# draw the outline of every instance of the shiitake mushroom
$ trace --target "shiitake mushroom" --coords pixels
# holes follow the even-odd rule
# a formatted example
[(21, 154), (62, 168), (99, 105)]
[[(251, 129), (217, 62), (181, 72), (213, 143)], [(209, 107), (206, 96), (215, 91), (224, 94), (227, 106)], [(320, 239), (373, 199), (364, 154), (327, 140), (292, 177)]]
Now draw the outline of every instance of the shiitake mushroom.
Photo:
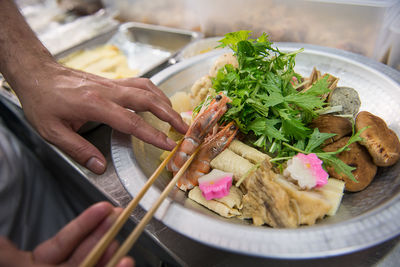
[(400, 158), (400, 142), (395, 132), (388, 128), (388, 127), (384, 120), (366, 111), (362, 111), (357, 115), (356, 120), (355, 126), (357, 131), (367, 127), (360, 135), (363, 139), (360, 143), (366, 147), (373, 159), (373, 162), (378, 166), (390, 166), (396, 163)]
[(310, 123), (310, 127), (314, 128), (318, 128), (318, 130), (322, 133), (332, 133), (336, 134), (335, 136), (331, 138), (326, 140), (323, 145), (326, 145), (336, 141), (345, 136), (350, 135), (351, 135), (352, 131), (352, 125), (349, 119), (332, 115), (321, 115), (316, 118)]
[[(337, 173), (333, 167), (329, 166), (328, 165), (327, 170), (330, 176), (345, 181), (345, 188), (347, 191), (354, 192), (360, 191), (364, 189), (371, 183), (375, 176), (377, 171), (377, 166), (373, 162), (368, 150), (357, 142), (353, 143), (349, 146), (350, 150), (341, 152), (342, 153), (336, 154), (338, 158), (348, 165), (357, 168), (352, 171), (355, 178), (358, 182), (353, 181), (346, 175), (342, 173)], [(337, 141), (323, 148), (324, 151), (329, 152), (333, 152), (346, 145), (350, 137), (343, 137)]]

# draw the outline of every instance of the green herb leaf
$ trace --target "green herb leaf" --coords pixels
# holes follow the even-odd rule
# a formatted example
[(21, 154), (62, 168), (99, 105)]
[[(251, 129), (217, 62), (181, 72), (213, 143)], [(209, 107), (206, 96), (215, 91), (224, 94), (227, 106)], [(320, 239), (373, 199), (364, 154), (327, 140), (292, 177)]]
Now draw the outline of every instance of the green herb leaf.
[(309, 139), (308, 143), (305, 149), (303, 150), (307, 153), (311, 153), (321, 146), (325, 140), (326, 140), (335, 136), (336, 136), (336, 134), (330, 133), (321, 133), (318, 128), (315, 128), (312, 134)]
[(253, 132), (256, 138), (254, 144), (267, 150), (281, 152), (281, 142), (283, 141), (294, 144), (301, 140), (305, 141), (312, 132), (307, 126), (308, 122), (317, 115), (316, 110), (320, 109), (325, 105), (319, 96), (328, 90), (326, 80), (315, 83), (307, 92), (298, 92), (292, 85), (293, 77), (302, 77), (294, 72), (295, 56), (302, 50), (283, 52), (272, 46), (272, 42), (268, 41), (268, 35), (264, 33), (256, 39), (250, 39), (251, 31), (238, 31), (226, 35), (220, 42), (222, 47), (228, 47), (232, 49), (239, 63), (239, 67), (235, 68), (231, 65), (227, 65), (219, 70), (216, 77), (212, 79), (213, 88), (217, 92), (223, 92), (232, 99), (232, 106), (221, 119), (222, 123), (233, 120), (238, 124), (240, 131), (246, 134)]
[(251, 32), (252, 31), (248, 31), (242, 30), (241, 31), (229, 33), (225, 35), (225, 37), (219, 41), (222, 44), (218, 47), (223, 47), (221, 48), (227, 47), (231, 48), (233, 51), (237, 51), (237, 43), (244, 40), (248, 40), (250, 36)]
[(353, 181), (358, 183), (353, 174), (352, 171), (356, 169), (355, 167), (352, 167), (346, 164), (341, 160), (334, 155), (323, 153), (317, 153), (317, 156), (323, 161), (325, 165), (332, 166), (337, 174), (344, 174)]
[(306, 91), (302, 93), (304, 94), (318, 96), (320, 96), (324, 94), (329, 93), (330, 91), (328, 87), (328, 76), (325, 77), (315, 82), (315, 83), (312, 85), (313, 86)]
[(276, 125), (280, 122), (278, 119), (269, 119), (257, 118), (248, 125), (248, 129), (253, 131), (257, 136), (263, 136), (268, 138), (270, 142), (274, 139), (276, 139), (284, 141), (288, 141), (281, 132), (274, 127)]

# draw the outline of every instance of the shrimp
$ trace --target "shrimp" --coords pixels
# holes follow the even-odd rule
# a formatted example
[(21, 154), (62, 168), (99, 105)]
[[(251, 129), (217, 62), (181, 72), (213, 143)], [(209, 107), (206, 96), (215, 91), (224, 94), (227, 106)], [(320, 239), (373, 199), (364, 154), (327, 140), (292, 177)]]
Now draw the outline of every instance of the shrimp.
[(227, 110), (231, 101), (228, 97), (221, 93), (212, 100), (212, 101), (207, 108), (201, 110), (194, 120), (189, 129), (185, 135), (183, 140), (180, 146), (175, 154), (168, 163), (167, 170), (172, 172), (174, 176), (196, 149), (204, 140), (206, 136), (210, 133), (217, 122)]
[(215, 158), (219, 154), (230, 144), (235, 137), (238, 129), (234, 123), (230, 122), (221, 130), (215, 135), (210, 137), (202, 144), (198, 153), (191, 164), (186, 171), (178, 181), (177, 185), (181, 190), (185, 191), (192, 188), (198, 184), (198, 178), (208, 173), (211, 168), (210, 164), (211, 160)]

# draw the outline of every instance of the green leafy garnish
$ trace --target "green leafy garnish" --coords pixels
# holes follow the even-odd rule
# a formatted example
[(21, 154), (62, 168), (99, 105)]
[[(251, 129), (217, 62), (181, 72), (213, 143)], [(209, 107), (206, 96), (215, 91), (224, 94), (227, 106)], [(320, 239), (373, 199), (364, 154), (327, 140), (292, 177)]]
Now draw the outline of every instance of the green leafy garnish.
[(326, 79), (317, 82), (308, 90), (304, 92), (298, 92), (292, 85), (293, 77), (301, 77), (294, 72), (295, 57), (302, 49), (292, 52), (285, 53), (272, 46), (272, 42), (268, 41), (268, 37), (265, 33), (255, 40), (250, 38), (251, 31), (240, 31), (227, 34), (220, 42), (222, 47), (230, 47), (238, 59), (239, 67), (235, 68), (231, 65), (227, 65), (219, 70), (218, 74), (213, 80), (213, 88), (218, 92), (224, 91), (232, 100), (232, 108), (223, 116), (222, 121), (236, 121), (242, 133), (255, 135), (254, 145), (269, 151), (275, 150), (279, 142), (284, 141), (293, 144), (299, 140), (305, 140), (313, 131), (306, 126), (317, 115), (317, 111), (326, 105), (320, 96), (329, 92)]
[[(336, 134), (322, 133), (317, 129), (312, 130), (307, 126), (312, 120), (328, 108), (323, 96), (330, 92), (328, 85), (328, 76), (319, 80), (306, 90), (299, 91), (303, 84), (301, 76), (294, 71), (295, 58), (303, 49), (290, 52), (282, 52), (268, 40), (268, 36), (264, 33), (256, 39), (251, 38), (251, 31), (240, 31), (226, 34), (219, 47), (228, 47), (232, 50), (238, 61), (238, 69), (229, 64), (219, 70), (216, 77), (212, 78), (213, 89), (216, 93), (223, 92), (232, 100), (231, 107), (221, 118), (221, 122), (235, 121), (241, 132), (251, 137), (253, 145), (271, 153), (275, 157), (270, 161), (275, 163), (282, 169), (281, 162), (290, 159), (298, 152), (306, 154), (315, 153), (324, 162), (324, 166), (333, 166), (337, 174), (345, 173), (351, 180), (356, 181), (352, 173), (354, 169), (338, 159), (336, 155), (348, 149), (351, 144), (361, 140), (359, 135), (363, 130), (353, 134), (345, 146), (333, 152), (323, 152), (321, 146), (325, 140), (332, 138)], [(194, 111), (198, 112), (205, 103), (201, 103)]]
[(318, 129), (319, 128), (315, 128), (313, 133), (310, 137), (308, 141), (308, 143), (304, 150), (307, 153), (311, 153), (321, 146), (323, 143), (325, 141), (330, 138), (334, 137), (337, 134), (327, 133), (320, 133)]
[[(323, 142), (332, 137), (336, 134), (324, 133), (320, 133), (316, 127), (313, 133), (307, 141), (307, 144), (304, 149), (298, 147), (292, 146), (284, 142), (283, 145), (293, 151), (300, 153), (307, 154), (314, 153), (324, 162), (324, 166), (332, 166), (338, 174), (344, 174), (348, 177), (354, 182), (358, 182), (355, 178), (352, 172), (355, 168), (350, 166), (346, 164), (335, 155), (345, 151), (349, 150), (349, 146), (353, 143), (363, 140), (359, 135), (368, 127), (365, 127), (357, 132), (352, 134), (345, 146), (342, 147), (335, 151), (329, 152), (323, 152), (320, 147)], [(271, 162), (276, 162), (289, 159), (291, 157), (281, 157), (272, 159)]]

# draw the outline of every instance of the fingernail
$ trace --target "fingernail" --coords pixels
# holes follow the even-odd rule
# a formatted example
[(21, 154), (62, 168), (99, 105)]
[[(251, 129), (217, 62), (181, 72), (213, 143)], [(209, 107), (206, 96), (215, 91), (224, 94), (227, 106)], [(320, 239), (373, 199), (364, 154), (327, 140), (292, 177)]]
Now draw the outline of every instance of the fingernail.
[(171, 139), (168, 137), (167, 138), (167, 142), (171, 147), (175, 147), (176, 146), (176, 142)]
[(129, 257), (124, 257), (126, 258), (121, 259), (119, 263), (118, 262), (117, 267), (130, 267), (134, 266), (134, 261), (133, 259)]
[(101, 160), (96, 157), (92, 157), (87, 161), (86, 166), (88, 169), (97, 174), (102, 174), (105, 170), (105, 165)]

